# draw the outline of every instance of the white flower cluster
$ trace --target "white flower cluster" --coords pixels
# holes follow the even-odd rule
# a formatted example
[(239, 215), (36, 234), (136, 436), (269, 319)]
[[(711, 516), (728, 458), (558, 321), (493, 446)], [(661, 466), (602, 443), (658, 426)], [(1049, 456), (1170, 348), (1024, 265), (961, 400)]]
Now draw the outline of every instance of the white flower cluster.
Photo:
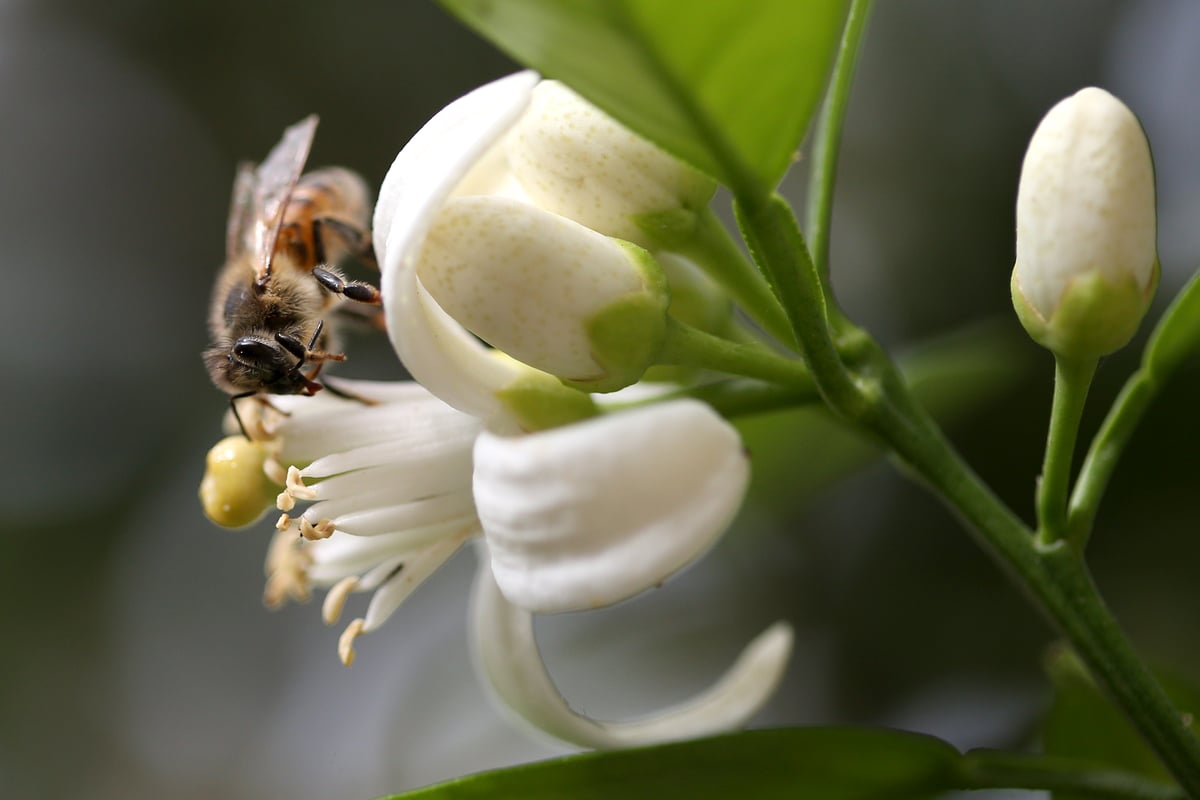
[(602, 414), (590, 393), (631, 386), (651, 366), (664, 334), (670, 290), (643, 222), (705, 207), (714, 189), (710, 180), (633, 134), (565, 88), (526, 71), (481, 87), (439, 112), (399, 153), (382, 186), (374, 220), (374, 244), (381, 268), (386, 326), (394, 348), (416, 383), (337, 382), (338, 394), (273, 398), (261, 424), (265, 443), (223, 444), (206, 480), (206, 504), (219, 520), (245, 522), (247, 495), (261, 496), (261, 479), (244, 477), (245, 464), (262, 463), (284, 488), (276, 503), (283, 513), (268, 558), (267, 603), (307, 599), (313, 587), (325, 588), (324, 618), (336, 621), (350, 592), (373, 592), (366, 614), (348, 624), (338, 646), (342, 660), (351, 664), (356, 636), (378, 629), (413, 590), (470, 539), (480, 542), (481, 563), (472, 604), (475, 661), (501, 702), (550, 735), (587, 746), (616, 746), (703, 735), (741, 725), (760, 708), (779, 683), (791, 649), (792, 629), (779, 622), (754, 640), (722, 680), (689, 703), (634, 722), (601, 723), (572, 711), (547, 675), (532, 634), (532, 615), (606, 607), (657, 586), (709, 550), (726, 529), (742, 501), (749, 477), (748, 461), (736, 431), (706, 404), (680, 399)]

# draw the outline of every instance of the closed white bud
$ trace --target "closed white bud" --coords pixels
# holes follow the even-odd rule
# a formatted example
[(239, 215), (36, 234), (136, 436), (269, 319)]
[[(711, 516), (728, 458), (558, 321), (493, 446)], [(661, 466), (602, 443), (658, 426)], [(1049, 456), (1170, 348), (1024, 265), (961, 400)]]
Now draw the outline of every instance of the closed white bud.
[(1154, 174), (1149, 145), (1137, 119), (1123, 103), (1104, 90), (1088, 87), (1057, 104), (1040, 123), (1031, 140), (1022, 169), (1017, 205), (1017, 256), (1012, 278), (1012, 299), (1021, 321), (1034, 339), (1060, 355), (1095, 358), (1123, 346), (1132, 337), (1144, 315), (1158, 281)]
[(596, 232), (566, 218), (511, 198), (496, 196), (467, 196), (447, 200), (429, 231), (418, 261), (420, 281), (444, 310), (467, 330), (515, 359), (590, 391), (611, 391), (635, 383), (656, 358), (665, 335), (669, 293), (660, 268), (645, 250)]
[[(694, 217), (692, 213), (706, 207), (716, 188), (713, 180), (628, 129), (557, 81), (543, 81), (533, 90), (530, 106), (508, 135), (506, 146), (509, 167), (531, 202), (547, 210), (568, 217), (599, 232), (654, 249), (661, 245), (659, 232), (662, 227), (687, 227)], [(675, 238), (688, 235), (686, 231), (670, 230), (666, 234)]]

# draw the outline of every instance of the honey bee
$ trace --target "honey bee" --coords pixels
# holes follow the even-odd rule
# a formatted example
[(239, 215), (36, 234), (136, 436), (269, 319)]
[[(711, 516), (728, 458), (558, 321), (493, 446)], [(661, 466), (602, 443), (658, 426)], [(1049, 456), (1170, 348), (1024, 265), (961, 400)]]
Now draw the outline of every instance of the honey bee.
[(381, 303), (380, 291), (366, 282), (346, 280), (334, 265), (352, 256), (372, 262), (367, 188), (361, 176), (343, 168), (325, 168), (302, 174), (319, 120), (314, 114), (285, 130), (282, 138), (259, 167), (242, 163), (236, 175), (226, 236), (226, 261), (214, 288), (209, 317), (211, 344), (202, 355), (214, 384), (230, 395), (230, 406), (242, 430), (246, 434), (235, 401), (262, 393), (311, 395), (323, 387), (315, 379), (325, 361), (344, 361), (344, 355), (329, 350), (333, 345), (333, 313), (343, 298), (373, 307)]

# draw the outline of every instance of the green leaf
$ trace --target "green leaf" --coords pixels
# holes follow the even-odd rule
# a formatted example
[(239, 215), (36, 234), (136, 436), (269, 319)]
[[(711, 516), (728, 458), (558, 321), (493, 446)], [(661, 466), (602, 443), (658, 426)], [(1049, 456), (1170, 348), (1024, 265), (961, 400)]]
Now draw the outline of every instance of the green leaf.
[(395, 797), (417, 800), (446, 800), (462, 798), (498, 798), (595, 800), (658, 800), (665, 797), (708, 798), (820, 798), (824, 800), (866, 800), (870, 798), (913, 800), (930, 797), (960, 785), (959, 753), (948, 744), (933, 737), (891, 730), (841, 727), (752, 730), (701, 740), (631, 750), (588, 753), (471, 776)]
[(847, 0), (657, 0), (643, 3), (632, 0), (441, 0), (450, 11), (517, 60), (566, 83), (626, 125), (730, 187), (739, 196), (761, 198), (771, 191), (790, 165), (822, 95), (845, 17)]
[[(1046, 753), (1053, 756), (1064, 756), (1121, 769), (1165, 783), (1171, 783), (1170, 775), (1128, 721), (1103, 694), (1071, 651), (1062, 649), (1051, 655), (1047, 668), (1055, 687), (1054, 701), (1043, 725), (1043, 740)], [(1158, 679), (1177, 708), (1194, 720), (1196, 714), (1200, 712), (1200, 690), (1179, 677), (1156, 674)], [(1058, 792), (1054, 800), (1075, 800), (1087, 795)]]
[(1197, 273), (1164, 313), (1147, 344), (1144, 362), (1155, 379), (1161, 380), (1176, 368), (1190, 354), (1200, 350), (1200, 273)]

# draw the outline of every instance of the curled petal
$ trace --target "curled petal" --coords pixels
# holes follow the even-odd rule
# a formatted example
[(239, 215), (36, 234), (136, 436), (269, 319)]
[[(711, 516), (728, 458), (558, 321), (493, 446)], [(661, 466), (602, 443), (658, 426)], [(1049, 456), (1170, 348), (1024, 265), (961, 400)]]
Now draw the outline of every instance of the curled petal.
[(475, 663), (502, 704), (519, 717), (551, 736), (586, 747), (627, 747), (707, 735), (740, 727), (764, 704), (780, 682), (792, 647), (793, 632), (787, 623), (776, 623), (754, 639), (724, 676), (704, 692), (686, 702), (641, 719), (624, 722), (601, 722), (572, 711), (549, 677), (535, 641), (531, 614), (507, 601), (486, 566), (478, 571), (472, 601), (472, 638)]
[(380, 263), (386, 325), (394, 348), (414, 378), (443, 400), (462, 411), (487, 419), (501, 413), (493, 392), (512, 383), (517, 374), (513, 363), (490, 357), (487, 350), (439, 307), (421, 284), (417, 273), (418, 259), (428, 231), (442, 205), (475, 164), (492, 148), (527, 107), (532, 89), (539, 79), (535, 72), (522, 72), (486, 85), (462, 97), (434, 116), (398, 154), (382, 184), (374, 217), (374, 244)]
[(476, 441), (474, 487), (477, 510), (489, 545), (496, 579), (508, 600), (530, 611), (552, 613), (608, 606), (655, 586), (708, 550), (725, 530), (741, 503), (750, 469), (737, 432), (706, 405), (692, 400), (680, 400), (607, 416), (536, 434), (511, 438), (485, 433)]

